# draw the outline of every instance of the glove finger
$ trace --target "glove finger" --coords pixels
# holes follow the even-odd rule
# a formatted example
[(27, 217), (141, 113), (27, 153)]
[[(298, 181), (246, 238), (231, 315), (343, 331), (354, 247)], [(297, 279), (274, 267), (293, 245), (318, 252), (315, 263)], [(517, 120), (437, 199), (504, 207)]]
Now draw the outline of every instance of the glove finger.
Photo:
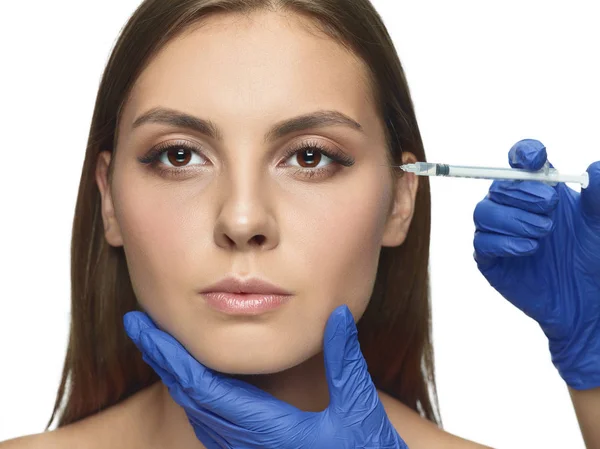
[(536, 171), (541, 169), (547, 160), (547, 151), (545, 146), (540, 141), (533, 139), (523, 139), (516, 143), (509, 151), (509, 163), (511, 167)]
[(157, 363), (155, 359), (149, 351), (151, 347), (145, 340), (144, 333), (149, 329), (158, 329), (148, 315), (142, 312), (135, 311), (124, 314), (124, 324), (127, 334), (138, 348), (142, 354), (142, 359), (158, 374), (162, 381), (171, 391), (177, 381), (174, 375)]
[(509, 236), (487, 232), (475, 231), (474, 244), (476, 259), (503, 257), (526, 256), (533, 254), (539, 248), (539, 243), (536, 239), (530, 238)]
[(517, 237), (540, 238), (545, 236), (553, 229), (554, 221), (548, 216), (538, 214), (517, 208), (496, 203), (488, 199), (484, 199), (477, 204), (474, 213), (474, 219), (476, 230), (480, 231)]
[(233, 426), (229, 423), (223, 424), (224, 420), (213, 413), (198, 406), (189, 396), (178, 383), (174, 383), (169, 390), (172, 397), (185, 411), (189, 421), (193, 428), (197, 437), (204, 445), (208, 449), (218, 449), (231, 447), (228, 443), (217, 431), (224, 428), (229, 429)]
[(141, 332), (146, 329), (157, 329), (157, 327), (149, 315), (143, 312), (137, 311), (132, 311), (126, 313), (123, 318), (124, 327), (126, 332), (132, 341), (139, 347), (139, 337)]
[(597, 161), (589, 166), (587, 170), (589, 177), (589, 184), (587, 188), (581, 190), (581, 204), (584, 215), (590, 223), (595, 223), (596, 230), (600, 225), (600, 161)]
[[(143, 359), (161, 378), (163, 382), (168, 388), (170, 394), (175, 402), (184, 409), (197, 437), (207, 449), (219, 449), (226, 447), (224, 439), (213, 431), (207, 426), (203, 422), (211, 424), (213, 420), (210, 413), (201, 409), (187, 394), (179, 384), (171, 373), (165, 370), (143, 351)], [(189, 418), (193, 416), (193, 421)]]
[(183, 408), (189, 421), (192, 426), (197, 437), (204, 445), (208, 449), (213, 449), (230, 448), (229, 443), (217, 432), (225, 428), (225, 434), (230, 433), (233, 425), (225, 421), (220, 417), (211, 412), (200, 407), (184, 390), (182, 386), (175, 382), (169, 386), (169, 392), (177, 404)]
[(368, 372), (366, 362), (360, 349), (354, 318), (347, 305), (341, 305), (334, 310), (330, 316), (326, 325), (324, 340), (324, 354), (326, 373), (330, 396), (330, 404), (328, 408), (332, 413), (345, 414), (356, 402), (356, 398), (360, 396), (363, 409), (366, 403), (374, 408), (378, 400), (377, 394)]
[(146, 356), (151, 358), (155, 364), (164, 370), (172, 374), (175, 380), (195, 403), (197, 408), (201, 408), (217, 415), (235, 426), (243, 427), (257, 425), (260, 417), (274, 416), (278, 412), (289, 413), (297, 409), (252, 385), (237, 379), (228, 378), (205, 367), (199, 362), (172, 336), (158, 329), (148, 329), (141, 334), (140, 341), (144, 349)]
[(176, 380), (172, 374), (163, 368), (144, 352), (143, 359), (161, 378), (164, 384), (168, 387), (169, 393), (175, 402), (184, 409), (198, 439), (205, 445), (207, 449), (220, 449), (226, 447), (225, 440), (210, 428), (218, 429), (219, 427), (215, 425), (215, 415), (199, 406), (185, 391), (181, 385)]
[(347, 326), (347, 313), (349, 313), (347, 306), (343, 305), (337, 307), (330, 315), (326, 324), (324, 339), (324, 354), (327, 379), (330, 391), (338, 385), (343, 380), (343, 360), (346, 341), (346, 333), (344, 328)]
[(173, 375), (169, 372), (161, 368), (146, 351), (146, 346), (141, 341), (141, 337), (144, 331), (148, 329), (157, 329), (157, 327), (147, 314), (139, 311), (133, 311), (125, 314), (123, 320), (126, 333), (133, 342), (138, 348), (142, 354), (142, 358), (161, 378), (164, 384), (169, 387), (176, 381)]
[(139, 348), (142, 352), (142, 359), (158, 374), (162, 381), (164, 385), (171, 389), (173, 385), (177, 384), (175, 377), (168, 371), (164, 369), (154, 361), (154, 359), (148, 355), (143, 348)]
[(549, 214), (558, 206), (559, 196), (557, 190), (553, 187), (538, 181), (494, 181), (491, 186), (488, 193), (487, 198), (499, 204), (510, 206), (534, 213)]

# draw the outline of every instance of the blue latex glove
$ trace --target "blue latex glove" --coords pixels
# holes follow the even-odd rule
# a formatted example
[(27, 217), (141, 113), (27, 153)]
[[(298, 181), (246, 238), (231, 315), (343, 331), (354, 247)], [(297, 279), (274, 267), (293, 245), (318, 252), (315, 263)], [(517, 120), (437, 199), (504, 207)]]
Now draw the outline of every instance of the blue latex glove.
[(143, 354), (143, 359), (159, 374), (174, 400), (184, 409), (198, 439), (209, 449), (225, 448), (332, 449), (370, 448), (385, 449), (409, 449), (389, 421), (367, 369), (365, 360), (360, 350), (354, 318), (346, 305), (341, 305), (333, 311), (327, 322), (324, 338), (324, 351), (326, 374), (330, 395), (330, 405), (323, 412), (304, 412), (243, 381), (224, 376), (203, 366), (173, 337), (157, 328), (147, 314), (135, 311), (125, 314), (124, 321), (126, 332)]
[[(497, 291), (526, 314), (538, 322), (548, 339), (553, 362), (562, 377), (570, 387), (580, 390), (600, 387), (600, 162), (595, 162), (587, 169), (590, 179), (589, 186), (579, 193), (560, 183), (554, 186), (535, 181), (494, 181), (485, 199), (478, 203), (474, 213), (476, 229), (474, 240), (474, 256), (480, 271)], [(534, 170), (540, 170), (547, 159), (546, 147), (538, 140), (526, 139), (518, 142), (509, 151), (510, 167)]]

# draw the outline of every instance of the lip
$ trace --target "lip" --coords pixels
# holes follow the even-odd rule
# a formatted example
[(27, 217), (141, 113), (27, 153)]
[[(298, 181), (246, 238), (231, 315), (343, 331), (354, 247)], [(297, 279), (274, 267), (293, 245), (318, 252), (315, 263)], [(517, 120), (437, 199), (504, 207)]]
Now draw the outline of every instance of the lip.
[(218, 282), (208, 287), (200, 292), (209, 306), (216, 310), (229, 315), (258, 315), (276, 309), (286, 303), (294, 293), (265, 280), (256, 277), (244, 278), (229, 275)]
[(292, 295), (292, 293), (280, 287), (265, 280), (255, 277), (247, 278), (243, 278), (232, 276), (227, 276), (218, 282), (201, 291), (201, 293), (210, 293), (219, 292), (223, 293), (244, 294), (276, 295), (285, 296)]
[(258, 315), (278, 308), (285, 304), (292, 297), (288, 295), (262, 294), (219, 292), (208, 292), (203, 294), (206, 302), (209, 306), (218, 311), (230, 315)]

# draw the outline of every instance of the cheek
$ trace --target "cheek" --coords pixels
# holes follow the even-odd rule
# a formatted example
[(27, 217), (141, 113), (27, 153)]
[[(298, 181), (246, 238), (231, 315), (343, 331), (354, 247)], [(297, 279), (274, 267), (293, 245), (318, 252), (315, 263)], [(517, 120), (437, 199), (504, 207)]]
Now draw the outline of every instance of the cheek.
[(341, 193), (336, 193), (322, 198), (320, 206), (310, 214), (314, 217), (322, 217), (318, 221), (314, 221), (313, 228), (307, 235), (301, 248), (310, 253), (304, 256), (306, 264), (310, 267), (313, 277), (318, 278), (319, 296), (335, 301), (335, 305), (346, 303), (357, 317), (361, 315), (369, 300), (375, 279), (390, 197), (391, 187), (381, 182), (382, 178), (374, 173), (362, 177), (359, 182), (348, 183)]
[(133, 181), (126, 181), (118, 190), (118, 195), (115, 202), (115, 210), (123, 238), (123, 245), (132, 284), (137, 297), (145, 306), (155, 298), (167, 297), (174, 292), (174, 286), (187, 286), (182, 268), (188, 264), (186, 260), (188, 254), (184, 249), (190, 238), (186, 238), (186, 217), (178, 205), (176, 197), (166, 189), (152, 188), (138, 184)]

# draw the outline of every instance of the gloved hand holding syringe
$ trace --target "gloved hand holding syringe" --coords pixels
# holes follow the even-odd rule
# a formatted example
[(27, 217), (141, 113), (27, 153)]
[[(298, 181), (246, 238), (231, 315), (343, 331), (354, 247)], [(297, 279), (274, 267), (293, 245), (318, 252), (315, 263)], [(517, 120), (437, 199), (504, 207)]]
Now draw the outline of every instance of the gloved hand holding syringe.
[[(478, 268), (490, 284), (506, 299), (538, 323), (548, 339), (552, 361), (571, 390), (590, 390), (600, 388), (600, 220), (600, 161), (593, 162), (582, 175), (570, 175), (559, 173), (548, 160), (546, 148), (539, 140), (523, 139), (511, 147), (508, 156), (509, 168), (470, 167), (420, 162), (396, 166), (407, 172), (428, 176), (449, 176), (494, 179), (485, 196), (476, 206), (473, 215), (475, 229), (473, 242), (475, 259)], [(567, 186), (568, 182), (580, 183), (582, 191), (577, 192)]]
[(511, 168), (482, 167), (470, 166), (461, 166), (436, 163), (418, 162), (399, 166), (402, 170), (422, 176), (444, 176), (486, 179), (505, 180), (535, 180), (545, 182), (551, 185), (555, 185), (560, 182), (571, 183), (580, 183), (582, 188), (587, 188), (589, 184), (589, 175), (586, 171), (580, 175), (575, 175), (559, 173), (555, 168), (550, 167), (548, 161), (539, 171), (531, 171), (523, 169)]

